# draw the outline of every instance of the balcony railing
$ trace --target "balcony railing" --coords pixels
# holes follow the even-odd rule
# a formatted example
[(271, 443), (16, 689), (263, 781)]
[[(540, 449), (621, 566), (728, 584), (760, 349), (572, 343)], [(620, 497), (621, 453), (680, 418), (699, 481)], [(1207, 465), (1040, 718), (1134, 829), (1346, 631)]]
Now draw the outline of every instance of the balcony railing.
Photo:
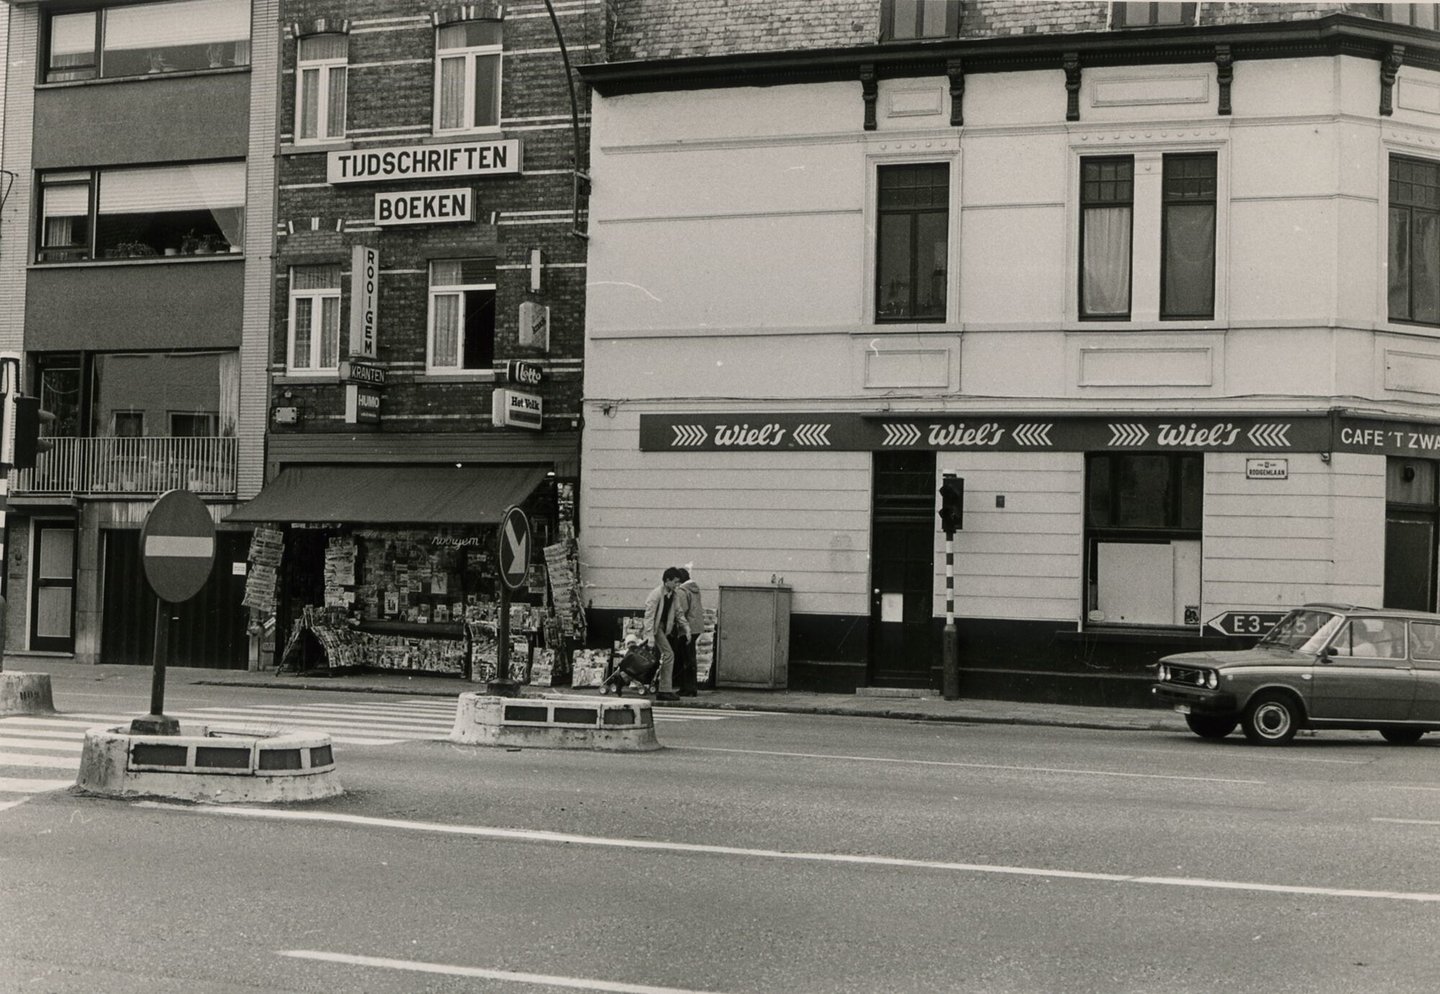
[(51, 437), (52, 450), (39, 454), (35, 468), (11, 472), (11, 492), (38, 495), (152, 495), (175, 489), (188, 489), (202, 494), (233, 495), (236, 489), (237, 439), (231, 437)]

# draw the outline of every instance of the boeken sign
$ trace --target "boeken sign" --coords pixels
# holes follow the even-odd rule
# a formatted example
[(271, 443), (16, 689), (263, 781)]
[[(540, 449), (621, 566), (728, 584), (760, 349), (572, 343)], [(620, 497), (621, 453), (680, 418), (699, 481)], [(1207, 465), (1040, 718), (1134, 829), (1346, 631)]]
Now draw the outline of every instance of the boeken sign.
[(157, 597), (162, 601), (176, 603), (187, 601), (198, 593), (209, 577), (215, 556), (215, 526), (207, 507), (192, 491), (172, 490), (160, 496), (147, 514), (141, 530), (140, 542), (146, 578)]
[(527, 516), (518, 506), (510, 506), (502, 517), (498, 534), (498, 556), (501, 579), (508, 590), (516, 591), (525, 587), (530, 557), (530, 528)]

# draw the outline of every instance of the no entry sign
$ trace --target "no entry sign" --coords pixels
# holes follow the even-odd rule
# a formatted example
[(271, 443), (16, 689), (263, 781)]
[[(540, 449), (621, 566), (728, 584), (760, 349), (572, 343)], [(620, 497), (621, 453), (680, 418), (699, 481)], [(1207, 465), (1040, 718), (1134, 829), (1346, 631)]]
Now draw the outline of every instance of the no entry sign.
[(171, 490), (160, 497), (148, 513), (141, 531), (141, 548), (146, 578), (157, 597), (172, 604), (189, 600), (203, 587), (210, 574), (215, 554), (215, 529), (213, 521), (203, 502), (192, 492), (185, 490)]
[(498, 538), (498, 555), (501, 578), (507, 589), (515, 591), (525, 586), (530, 557), (530, 527), (525, 513), (518, 507), (512, 506), (505, 512), (500, 524)]

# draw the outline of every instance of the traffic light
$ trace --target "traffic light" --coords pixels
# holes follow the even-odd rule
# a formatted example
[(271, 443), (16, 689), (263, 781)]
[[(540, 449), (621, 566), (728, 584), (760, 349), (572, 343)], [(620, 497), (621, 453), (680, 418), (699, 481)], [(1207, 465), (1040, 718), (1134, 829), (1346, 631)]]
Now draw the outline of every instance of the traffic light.
[(939, 489), (941, 500), (939, 515), (943, 530), (948, 534), (963, 528), (963, 513), (964, 483), (963, 479), (950, 474), (945, 474)]
[(56, 420), (55, 414), (41, 409), (39, 398), (21, 395), (14, 399), (14, 429), (12, 459), (12, 467), (21, 469), (34, 468), (39, 454), (50, 450), (54, 443), (42, 436), (48, 425)]

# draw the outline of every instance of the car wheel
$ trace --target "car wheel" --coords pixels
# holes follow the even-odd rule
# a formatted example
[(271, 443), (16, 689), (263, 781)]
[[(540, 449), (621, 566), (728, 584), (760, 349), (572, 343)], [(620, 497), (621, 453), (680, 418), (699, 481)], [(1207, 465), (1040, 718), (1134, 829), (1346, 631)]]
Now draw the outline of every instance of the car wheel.
[(1404, 727), (1388, 727), (1380, 729), (1380, 733), (1387, 742), (1398, 745), (1412, 745), (1419, 741), (1424, 733), (1424, 729), (1416, 729)]
[(1210, 715), (1198, 715), (1192, 714), (1186, 716), (1186, 722), (1192, 732), (1205, 739), (1222, 739), (1228, 735), (1236, 728), (1238, 723), (1237, 719)]
[(1242, 723), (1245, 736), (1250, 743), (1261, 745), (1282, 745), (1292, 740), (1298, 728), (1301, 717), (1300, 707), (1293, 696), (1280, 692), (1262, 692), (1251, 699), (1244, 712)]

